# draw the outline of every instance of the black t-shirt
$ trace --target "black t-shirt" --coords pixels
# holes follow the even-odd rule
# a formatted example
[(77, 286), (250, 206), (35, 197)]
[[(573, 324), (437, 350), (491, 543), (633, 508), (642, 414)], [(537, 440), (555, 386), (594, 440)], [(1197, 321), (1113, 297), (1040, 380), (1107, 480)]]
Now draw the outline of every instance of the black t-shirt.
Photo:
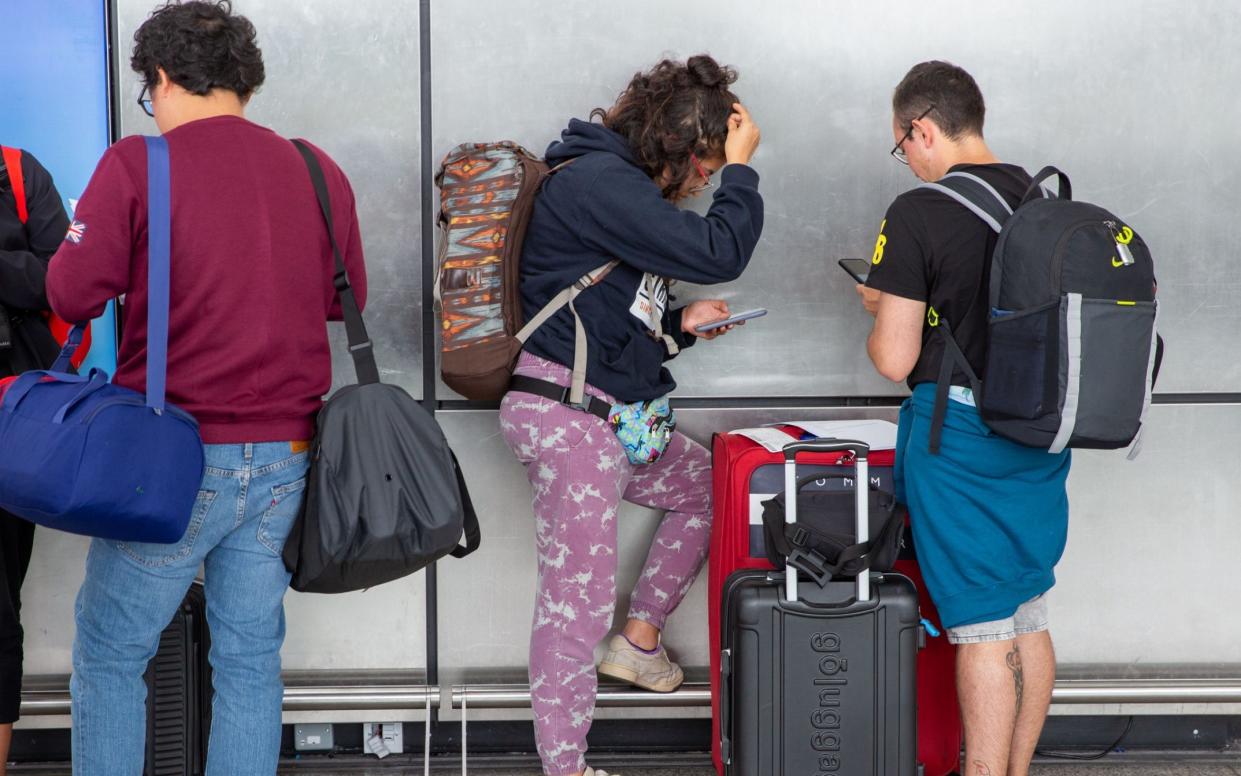
[[(952, 333), (976, 373), (982, 378), (986, 344), (990, 261), (998, 236), (982, 219), (946, 194), (929, 189), (915, 188), (898, 196), (889, 207), (877, 241), (866, 285), (870, 288), (912, 300), (928, 303), (928, 312), (923, 324), (921, 353), (907, 381), (911, 388), (920, 383), (937, 381), (944, 348), (943, 340), (930, 324), (936, 317), (949, 323)], [(1022, 168), (1010, 164), (959, 165), (949, 170), (972, 173), (991, 184), (1014, 208), (1033, 180)], [(969, 386), (969, 380), (959, 368), (954, 368), (952, 385)]]

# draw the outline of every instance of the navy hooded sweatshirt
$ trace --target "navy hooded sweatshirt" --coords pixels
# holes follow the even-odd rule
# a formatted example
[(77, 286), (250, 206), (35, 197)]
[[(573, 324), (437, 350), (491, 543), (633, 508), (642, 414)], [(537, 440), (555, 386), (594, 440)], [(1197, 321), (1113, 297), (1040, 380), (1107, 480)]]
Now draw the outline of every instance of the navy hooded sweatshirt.
[[(707, 216), (681, 209), (663, 198), (659, 186), (639, 168), (624, 137), (600, 125), (574, 119), (547, 151), (546, 160), (551, 166), (574, 160), (551, 176), (536, 199), (524, 244), (520, 268), (523, 314), (528, 321), (557, 294), (587, 273), (615, 258), (621, 262), (602, 282), (582, 292), (574, 303), (588, 335), (587, 382), (624, 402), (648, 400), (668, 394), (676, 384), (662, 362), (671, 357), (663, 341), (654, 339), (642, 274), (706, 285), (736, 280), (745, 269), (759, 240), (763, 223), (763, 203), (757, 188), (759, 175), (747, 165), (729, 164), (722, 169)], [(574, 358), (574, 319), (567, 305), (535, 332), (524, 346), (528, 351), (571, 368)], [(667, 289), (661, 279), (656, 294), (663, 329), (684, 349), (697, 338), (681, 332), (682, 309), (669, 310)]]

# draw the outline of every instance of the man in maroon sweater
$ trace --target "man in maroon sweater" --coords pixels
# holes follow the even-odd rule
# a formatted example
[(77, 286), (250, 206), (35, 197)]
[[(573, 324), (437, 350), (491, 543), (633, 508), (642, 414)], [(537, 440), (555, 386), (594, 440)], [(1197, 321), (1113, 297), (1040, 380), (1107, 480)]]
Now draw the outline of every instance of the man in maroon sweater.
[[(302, 500), (316, 413), (332, 381), (326, 321), (341, 316), (328, 237), (304, 161), (290, 141), (244, 118), (244, 107), (265, 76), (253, 26), (224, 2), (190, 2), (158, 8), (136, 33), (132, 65), (146, 83), (139, 99), (167, 140), (170, 151), (172, 219), (167, 399), (196, 416), (206, 445), (207, 470), (187, 532), (177, 545), (93, 542), (78, 600), (72, 688), (74, 773), (80, 776), (137, 776), (143, 768), (145, 724), (143, 670), (201, 563), (204, 567), (215, 691), (207, 770), (208, 775), (275, 774), (279, 753), (282, 693), (279, 652), (284, 634), (283, 596), (290, 579), (279, 556)], [(116, 383), (144, 391), (147, 335), (147, 180), (144, 142), (130, 136), (107, 150), (79, 204), (67, 239), (51, 262), (46, 289), (54, 311), (68, 321), (85, 321), (99, 314), (108, 300), (124, 294), (123, 326)], [(326, 154), (315, 149), (327, 177), (337, 235), (360, 304), (365, 300), (366, 280), (353, 193), (345, 176)]]

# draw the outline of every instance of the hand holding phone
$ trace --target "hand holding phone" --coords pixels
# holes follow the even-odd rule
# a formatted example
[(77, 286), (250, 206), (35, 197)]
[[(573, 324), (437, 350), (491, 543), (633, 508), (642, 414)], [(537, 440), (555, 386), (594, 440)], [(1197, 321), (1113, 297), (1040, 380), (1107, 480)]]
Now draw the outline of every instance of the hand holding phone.
[(730, 326), (748, 320), (764, 316), (769, 312), (763, 308), (756, 308), (754, 309), (734, 314), (728, 317), (698, 325), (694, 327), (694, 331), (700, 333), (705, 333), (726, 326)]
[(857, 258), (844, 258), (838, 260), (839, 266), (843, 269), (859, 284), (865, 284), (871, 267), (871, 262), (865, 259)]

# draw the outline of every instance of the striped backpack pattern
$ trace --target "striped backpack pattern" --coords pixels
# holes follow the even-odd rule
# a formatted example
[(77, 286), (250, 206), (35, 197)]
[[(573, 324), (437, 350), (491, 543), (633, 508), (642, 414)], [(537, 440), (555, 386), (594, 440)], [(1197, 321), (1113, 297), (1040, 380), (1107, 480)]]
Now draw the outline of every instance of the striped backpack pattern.
[(544, 162), (514, 142), (460, 144), (445, 157), (435, 181), (442, 196), (437, 220), (440, 231), (435, 295), (441, 310), (441, 374), (446, 385), (469, 399), (495, 401), (503, 395), (522, 342), (517, 336), (522, 320), (519, 281), (519, 263), (525, 230), (533, 209), (534, 198), (549, 170)]

